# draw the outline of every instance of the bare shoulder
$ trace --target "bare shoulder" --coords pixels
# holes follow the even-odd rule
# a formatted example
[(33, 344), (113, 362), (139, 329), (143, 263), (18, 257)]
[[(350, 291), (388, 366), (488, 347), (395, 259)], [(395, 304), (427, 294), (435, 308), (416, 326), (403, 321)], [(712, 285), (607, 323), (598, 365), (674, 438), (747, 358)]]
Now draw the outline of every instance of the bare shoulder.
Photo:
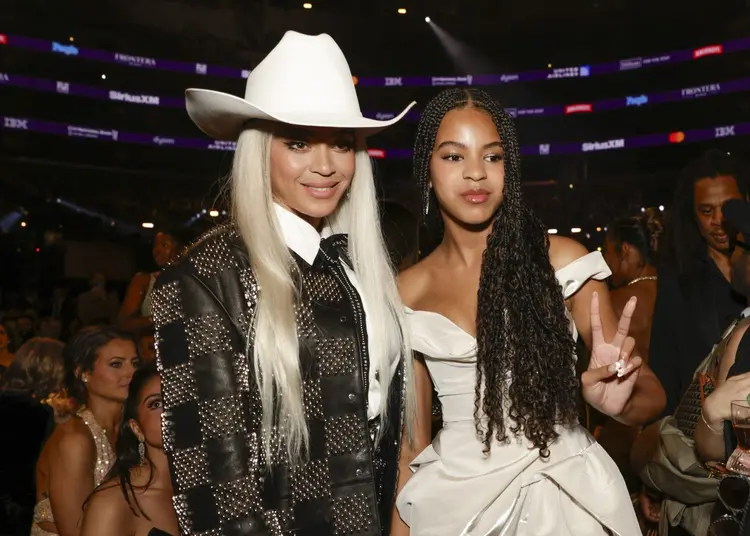
[(99, 507), (111, 509), (115, 509), (121, 506), (126, 506), (122, 492), (119, 478), (115, 478), (100, 485), (91, 495), (87, 503), (87, 507)]
[(570, 238), (553, 235), (549, 237), (550, 241), (549, 252), (550, 262), (555, 271), (560, 270), (574, 261), (588, 254), (587, 248), (580, 243)]
[(53, 434), (53, 445), (59, 456), (68, 457), (81, 457), (95, 455), (95, 445), (91, 433), (84, 423), (78, 417), (73, 417), (56, 428)]
[(83, 524), (81, 534), (83, 536), (106, 533), (111, 534), (132, 534), (132, 514), (123, 494), (118, 480), (112, 480), (103, 484), (92, 493), (85, 505)]
[(431, 266), (432, 262), (429, 256), (413, 265), (399, 274), (397, 278), (398, 287), (402, 302), (408, 307), (413, 308), (425, 294), (429, 288), (429, 283), (431, 276)]
[(131, 282), (131, 286), (136, 287), (134, 288), (146, 287), (150, 284), (151, 274), (147, 272), (138, 272), (132, 277)]

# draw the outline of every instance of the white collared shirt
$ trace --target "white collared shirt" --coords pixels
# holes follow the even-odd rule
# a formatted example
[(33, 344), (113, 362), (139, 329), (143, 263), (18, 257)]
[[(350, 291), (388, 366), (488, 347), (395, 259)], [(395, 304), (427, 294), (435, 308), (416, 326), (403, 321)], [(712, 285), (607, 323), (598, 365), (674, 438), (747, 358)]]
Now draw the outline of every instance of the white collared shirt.
[[(287, 247), (294, 252), (309, 265), (313, 264), (319, 252), (321, 239), (329, 236), (333, 233), (329, 226), (325, 225), (320, 233), (310, 224), (275, 202), (274, 207), (278, 223)], [(370, 357), (370, 361), (368, 374), (369, 378), (368, 401), (367, 410), (369, 419), (373, 419), (379, 415), (382, 395), (379, 382), (376, 376), (376, 367), (374, 358), (377, 345), (383, 343), (372, 338), (371, 320), (366, 297), (364, 296), (354, 272), (345, 262), (341, 261), (346, 274), (350, 282), (360, 296), (365, 315), (366, 328), (368, 335), (368, 350)], [(395, 349), (390, 353), (391, 361), (390, 373), (392, 377), (398, 366), (400, 355), (400, 349)]]

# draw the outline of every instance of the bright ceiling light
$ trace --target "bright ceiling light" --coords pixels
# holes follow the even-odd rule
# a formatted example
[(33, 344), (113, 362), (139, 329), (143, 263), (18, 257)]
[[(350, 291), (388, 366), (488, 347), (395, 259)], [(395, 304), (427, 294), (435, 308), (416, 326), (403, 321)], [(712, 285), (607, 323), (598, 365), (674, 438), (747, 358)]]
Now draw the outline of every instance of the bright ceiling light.
[(558, 232), (558, 230), (554, 228), (550, 228), (552, 229), (548, 229), (548, 233), (551, 234), (557, 234)]
[(75, 41), (73, 36), (70, 36), (69, 39), (70, 42), (74, 42)]
[(425, 17), (425, 21), (426, 23), (430, 23), (431, 21), (430, 17), (428, 16), (429, 17)]
[(143, 222), (142, 225), (142, 227), (148, 229), (152, 229), (154, 228), (154, 224), (150, 222)]
[(303, 3), (303, 8), (306, 9), (312, 9), (312, 4), (310, 3)]
[(219, 216), (219, 211), (214, 209), (213, 209), (209, 211), (209, 216), (214, 218)]
[(403, 15), (407, 13), (407, 10), (404, 8), (400, 8), (397, 10), (398, 14), (399, 14)]
[(103, 80), (106, 80), (106, 74), (102, 74), (101, 77)]
[(575, 227), (571, 229), (571, 233), (579, 233), (581, 232), (581, 228)]

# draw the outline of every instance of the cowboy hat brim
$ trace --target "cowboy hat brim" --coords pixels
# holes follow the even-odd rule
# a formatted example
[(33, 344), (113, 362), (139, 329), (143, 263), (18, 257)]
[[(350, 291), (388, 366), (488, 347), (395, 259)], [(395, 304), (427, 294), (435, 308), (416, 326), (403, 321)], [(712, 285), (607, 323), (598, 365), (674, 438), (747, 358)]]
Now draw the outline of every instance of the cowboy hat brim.
[(355, 129), (365, 136), (370, 136), (396, 123), (403, 118), (417, 102), (412, 102), (399, 114), (390, 120), (382, 121), (359, 116), (345, 115), (317, 114), (313, 112), (289, 113), (270, 113), (242, 98), (226, 93), (203, 89), (186, 89), (186, 109), (191, 119), (202, 131), (213, 139), (227, 141), (236, 141), (250, 119), (261, 119), (285, 123), (298, 126)]

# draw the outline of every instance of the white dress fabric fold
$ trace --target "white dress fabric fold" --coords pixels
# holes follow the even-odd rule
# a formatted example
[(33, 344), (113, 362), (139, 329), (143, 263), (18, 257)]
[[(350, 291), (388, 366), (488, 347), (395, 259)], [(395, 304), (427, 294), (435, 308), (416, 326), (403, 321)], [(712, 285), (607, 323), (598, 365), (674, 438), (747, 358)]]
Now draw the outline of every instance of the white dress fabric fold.
[[(476, 373), (476, 340), (448, 319), (437, 313), (406, 309), (413, 348), (423, 354), (442, 406), (444, 427), (430, 445), (412, 463), (413, 475), (396, 500), (401, 518), (409, 525), (411, 536), (596, 536), (603, 535), (638, 536), (640, 530), (625, 483), (616, 465), (601, 447), (582, 426), (559, 428), (560, 437), (550, 446), (550, 457), (545, 460), (524, 436), (503, 444), (496, 441), (488, 455), (484, 455), (482, 440), (477, 436), (473, 417)], [(556, 272), (564, 298), (572, 297), (589, 279), (603, 280), (611, 274), (601, 254), (595, 252), (580, 258)], [(577, 331), (569, 314), (571, 333), (577, 338)]]

